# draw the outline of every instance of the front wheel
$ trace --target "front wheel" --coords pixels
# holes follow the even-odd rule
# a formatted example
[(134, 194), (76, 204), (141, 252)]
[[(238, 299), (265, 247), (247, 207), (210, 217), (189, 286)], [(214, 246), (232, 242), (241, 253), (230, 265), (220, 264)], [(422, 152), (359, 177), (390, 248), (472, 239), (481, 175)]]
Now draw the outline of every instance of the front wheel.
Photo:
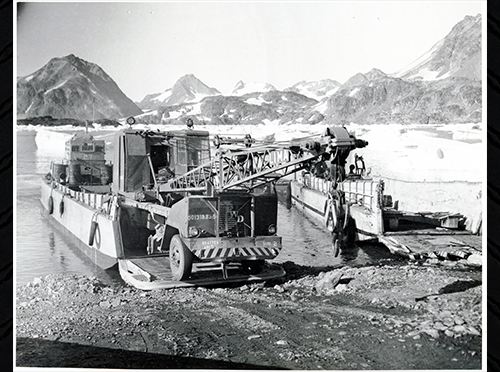
[(192, 270), (192, 254), (186, 246), (182, 241), (179, 235), (176, 235), (172, 237), (169, 250), (170, 264), (172, 275), (173, 280), (178, 281), (187, 279), (190, 275)]

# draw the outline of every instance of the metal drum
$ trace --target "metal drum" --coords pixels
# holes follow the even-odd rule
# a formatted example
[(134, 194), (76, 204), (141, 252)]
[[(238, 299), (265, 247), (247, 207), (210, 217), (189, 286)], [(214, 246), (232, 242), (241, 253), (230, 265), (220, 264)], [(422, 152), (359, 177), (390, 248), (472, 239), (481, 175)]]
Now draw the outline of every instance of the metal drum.
[(60, 182), (62, 181), (66, 181), (67, 175), (67, 165), (65, 164), (58, 164), (54, 163), (52, 169), (52, 176), (55, 180)]
[(81, 165), (78, 163), (70, 163), (68, 167), (69, 173), (69, 184), (71, 185), (75, 185), (81, 183)]

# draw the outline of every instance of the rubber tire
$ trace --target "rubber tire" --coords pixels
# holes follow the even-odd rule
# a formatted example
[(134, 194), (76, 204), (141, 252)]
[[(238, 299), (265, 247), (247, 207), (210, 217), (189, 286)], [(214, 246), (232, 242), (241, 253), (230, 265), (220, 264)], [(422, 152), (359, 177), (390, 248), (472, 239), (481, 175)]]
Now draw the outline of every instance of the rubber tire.
[(54, 206), (53, 197), (51, 196), (49, 196), (48, 203), (48, 213), (51, 214), (53, 213)]
[(331, 212), (332, 211), (329, 211), (327, 216), (325, 225), (326, 229), (330, 232), (332, 232), (334, 227), (333, 226), (333, 216)]
[(332, 245), (333, 253), (335, 258), (339, 256), (340, 250), (340, 244), (341, 246), (340, 238), (338, 234), (339, 233), (336, 233), (332, 234)]
[(175, 281), (179, 281), (186, 280), (190, 276), (192, 269), (192, 265), (193, 259), (192, 254), (186, 246), (182, 241), (178, 234), (172, 237), (169, 248), (170, 266), (172, 274), (172, 279)]
[(263, 270), (265, 262), (264, 260), (247, 260), (241, 262), (242, 266), (243, 269), (246, 274), (258, 274)]
[(62, 199), (59, 205), (59, 212), (61, 216), (64, 214), (64, 200)]
[(96, 232), (98, 225), (97, 221), (92, 221), (91, 223), (90, 232), (89, 236), (88, 245), (91, 246), (94, 244), (94, 240)]
[(286, 209), (291, 209), (292, 205), (292, 194), (291, 185), (291, 181), (289, 181), (287, 185), (286, 192)]

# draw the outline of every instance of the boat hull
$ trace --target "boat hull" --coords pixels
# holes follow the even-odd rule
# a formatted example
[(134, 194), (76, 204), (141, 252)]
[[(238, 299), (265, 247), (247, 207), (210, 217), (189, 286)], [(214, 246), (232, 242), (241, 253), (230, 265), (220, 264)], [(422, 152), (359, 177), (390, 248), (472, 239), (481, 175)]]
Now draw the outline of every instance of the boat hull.
[[(376, 182), (371, 180), (355, 180), (352, 184), (348, 183), (341, 186), (346, 191), (346, 199), (349, 204), (349, 215), (354, 223), (355, 240), (360, 241), (373, 240), (378, 238), (384, 231), (382, 210), (377, 207), (376, 194)], [(329, 186), (328, 181), (320, 180), (311, 183), (305, 184), (299, 180), (290, 180), (291, 204), (293, 206), (314, 220), (318, 224), (326, 229), (326, 219), (328, 195), (327, 193)]]
[[(45, 212), (51, 220), (58, 224), (66, 232), (70, 234), (79, 249), (97, 265), (104, 269), (108, 269), (116, 265), (119, 258), (123, 256), (123, 247), (118, 219), (114, 216), (103, 212), (103, 208), (106, 204), (104, 195), (70, 191), (64, 186), (51, 183), (44, 180), (41, 187), (41, 203)], [(94, 226), (91, 240), (92, 221)]]

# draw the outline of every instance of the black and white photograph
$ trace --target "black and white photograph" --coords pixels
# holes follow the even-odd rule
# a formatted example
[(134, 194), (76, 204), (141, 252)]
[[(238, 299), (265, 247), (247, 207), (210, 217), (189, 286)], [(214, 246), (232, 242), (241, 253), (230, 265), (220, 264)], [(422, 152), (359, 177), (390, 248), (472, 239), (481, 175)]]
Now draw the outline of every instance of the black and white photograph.
[(486, 370), (486, 192), (486, 1), (328, 1), (116, 1), (100, 2), (80, 1), (14, 2), (14, 313), (13, 368), (17, 371), (85, 369), (140, 370)]

